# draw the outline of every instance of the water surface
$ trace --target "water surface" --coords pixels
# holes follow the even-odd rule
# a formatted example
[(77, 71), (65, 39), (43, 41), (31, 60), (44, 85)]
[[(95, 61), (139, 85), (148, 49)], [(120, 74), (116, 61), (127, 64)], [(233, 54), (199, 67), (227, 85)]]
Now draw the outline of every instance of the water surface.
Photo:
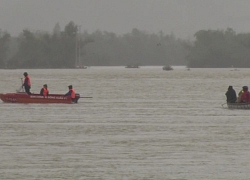
[[(31, 77), (32, 85), (31, 91), (38, 93), (44, 83), (48, 84), (50, 93), (66, 93), (68, 85), (72, 84), (77, 92), (83, 96), (94, 97), (90, 99), (80, 99), (78, 104), (16, 104), (0, 103), (1, 114), (0, 119), (0, 169), (1, 179), (107, 179), (111, 180), (124, 179), (212, 179), (248, 179), (250, 175), (250, 145), (249, 141), (250, 121), (248, 110), (231, 110), (225, 109), (221, 106), (225, 101), (225, 93), (229, 85), (233, 85), (237, 93), (243, 85), (249, 85), (250, 69), (240, 69), (236, 71), (230, 69), (192, 69), (188, 71), (184, 68), (177, 68), (173, 71), (163, 71), (161, 67), (144, 67), (137, 69), (130, 69), (122, 67), (91, 67), (87, 69), (53, 70), (27, 70)], [(25, 70), (0, 70), (0, 93), (13, 92), (20, 87), (20, 79)]]

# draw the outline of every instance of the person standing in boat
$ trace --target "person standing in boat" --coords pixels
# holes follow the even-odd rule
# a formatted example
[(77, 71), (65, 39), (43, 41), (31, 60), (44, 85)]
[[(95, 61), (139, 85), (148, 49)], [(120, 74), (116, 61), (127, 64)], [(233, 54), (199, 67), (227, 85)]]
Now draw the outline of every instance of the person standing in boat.
[(244, 103), (249, 103), (250, 101), (250, 92), (248, 90), (248, 86), (243, 86), (243, 91), (244, 91), (242, 95), (241, 96), (241, 101), (239, 102)]
[(225, 94), (227, 98), (227, 103), (235, 103), (237, 99), (236, 93), (234, 89), (233, 90), (233, 86), (229, 86), (228, 89), (228, 90)]
[(30, 95), (32, 93), (30, 92), (31, 86), (31, 81), (29, 76), (27, 72), (24, 72), (23, 76), (24, 74), (24, 81), (22, 86), (25, 88), (25, 92)]
[(49, 95), (49, 92), (47, 84), (44, 84), (42, 89), (40, 91), (40, 95), (44, 96), (44, 97)]
[(74, 90), (72, 85), (70, 85), (68, 86), (69, 90), (65, 95), (66, 96), (70, 96), (73, 102), (75, 102), (75, 99), (76, 95), (75, 90)]

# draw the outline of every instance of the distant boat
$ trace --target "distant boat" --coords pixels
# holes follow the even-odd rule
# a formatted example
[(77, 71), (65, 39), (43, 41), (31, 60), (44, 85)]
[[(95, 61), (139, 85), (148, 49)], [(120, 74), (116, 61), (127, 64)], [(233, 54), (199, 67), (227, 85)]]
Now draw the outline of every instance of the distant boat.
[(165, 66), (164, 65), (163, 70), (169, 71), (174, 69), (170, 66)]
[(232, 71), (240, 71), (237, 69), (231, 69), (233, 70), (229, 70)]
[(76, 69), (87, 69), (89, 67), (85, 66), (80, 65), (76, 66)]
[(127, 65), (126, 68), (139, 68), (139, 66), (137, 65)]

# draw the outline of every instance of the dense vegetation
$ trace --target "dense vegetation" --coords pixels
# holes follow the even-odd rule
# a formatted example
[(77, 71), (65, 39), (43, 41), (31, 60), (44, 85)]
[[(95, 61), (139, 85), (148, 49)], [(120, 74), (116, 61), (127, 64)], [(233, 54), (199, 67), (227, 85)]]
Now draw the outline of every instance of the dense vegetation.
[(201, 30), (194, 34), (196, 39), (193, 46), (189, 47), (190, 51), (189, 55), (187, 56), (188, 66), (191, 67), (202, 67), (206, 68), (208, 67), (212, 68), (233, 67), (250, 67), (250, 33), (242, 34), (238, 34), (229, 27), (226, 31), (220, 30)]
[(0, 68), (74, 68), (78, 65), (93, 66), (108, 66), (145, 65), (186, 65), (189, 67), (250, 67), (250, 33), (244, 34), (236, 34), (233, 30), (229, 28), (225, 31), (221, 30), (200, 30), (194, 34), (195, 39), (194, 42), (187, 41), (175, 38), (174, 34), (165, 35), (161, 32), (154, 34), (149, 34), (134, 28), (130, 33), (119, 36), (111, 32), (103, 32), (98, 30), (90, 34), (86, 31), (81, 33), (78, 26), (73, 22), (69, 22), (62, 31), (59, 24), (56, 24), (52, 33), (44, 32), (32, 32), (26, 29), (17, 37), (11, 37), (8, 32), (0, 32)]
[[(23, 30), (19, 37), (10, 37), (7, 33), (1, 36), (0, 37), (4, 41), (0, 43), (6, 47), (0, 52), (4, 52), (0, 61), (1, 61), (0, 68), (74, 68), (76, 65), (76, 57), (80, 57), (80, 64), (87, 66), (125, 66), (129, 64), (148, 65), (185, 65), (186, 63), (185, 57), (187, 56), (188, 51), (185, 47), (185, 42), (179, 39), (176, 39), (174, 35), (164, 35), (161, 31), (157, 34), (148, 34), (137, 29), (134, 29), (129, 33), (119, 36), (114, 33), (108, 32), (102, 32), (98, 30), (92, 33), (91, 34), (85, 31), (83, 33), (79, 32), (79, 27), (73, 22), (66, 25), (63, 31), (61, 31), (59, 24), (56, 24), (52, 33), (44, 32), (32, 32), (28, 30)], [(6, 55), (8, 51), (8, 56)]]
[(0, 68), (1, 68), (5, 67), (5, 63), (8, 57), (9, 44), (10, 40), (10, 34), (9, 34), (6, 32), (1, 32), (0, 30)]

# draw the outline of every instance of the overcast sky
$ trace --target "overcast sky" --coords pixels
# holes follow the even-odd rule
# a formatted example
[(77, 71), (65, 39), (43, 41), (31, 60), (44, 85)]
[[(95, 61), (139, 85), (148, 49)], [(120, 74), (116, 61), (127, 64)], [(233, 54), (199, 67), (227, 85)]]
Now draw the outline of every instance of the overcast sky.
[(157, 33), (161, 30), (166, 34), (174, 33), (177, 37), (184, 38), (189, 38), (193, 37), (194, 33), (202, 29), (211, 29), (215, 30), (222, 29), (229, 27), (233, 28), (237, 33), (246, 32), (250, 32), (250, 0), (0, 0), (0, 29), (8, 31), (12, 36), (16, 36), (24, 29), (35, 30), (52, 31), (56, 23), (60, 23), (62, 30), (69, 21), (73, 21), (78, 25), (82, 25), (81, 30), (86, 30), (90, 33), (97, 30), (113, 32), (120, 35), (130, 32), (134, 28), (145, 31), (149, 33)]

